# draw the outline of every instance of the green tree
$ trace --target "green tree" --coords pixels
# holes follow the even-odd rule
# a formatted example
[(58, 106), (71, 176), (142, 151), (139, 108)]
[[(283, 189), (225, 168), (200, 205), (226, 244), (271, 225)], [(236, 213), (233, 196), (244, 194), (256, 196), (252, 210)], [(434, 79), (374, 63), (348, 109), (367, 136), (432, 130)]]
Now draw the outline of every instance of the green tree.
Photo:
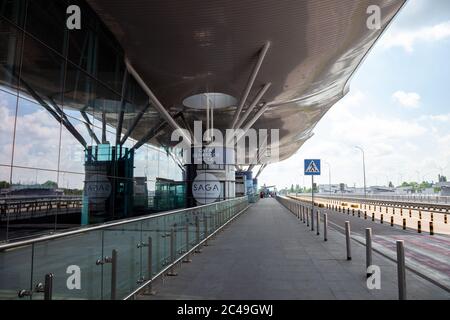
[(6, 181), (0, 181), (0, 189), (5, 189), (10, 187), (10, 183)]
[(47, 188), (58, 188), (58, 184), (56, 182), (52, 181), (48, 180), (50, 181), (47, 181), (43, 184), (40, 186)]
[(294, 186), (292, 183), (290, 190), (291, 193), (294, 193), (295, 192), (294, 187)]

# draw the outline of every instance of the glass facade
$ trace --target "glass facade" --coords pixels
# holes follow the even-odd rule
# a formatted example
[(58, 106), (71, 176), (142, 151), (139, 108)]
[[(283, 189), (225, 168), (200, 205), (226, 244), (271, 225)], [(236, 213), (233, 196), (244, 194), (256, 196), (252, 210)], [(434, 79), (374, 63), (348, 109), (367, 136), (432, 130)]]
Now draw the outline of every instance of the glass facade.
[[(144, 116), (154, 120), (155, 124), (160, 121), (158, 113), (149, 105), (146, 95), (133, 79), (127, 75), (122, 48), (91, 9), (82, 1), (48, 0), (0, 0), (0, 215), (0, 241), (29, 235), (38, 232), (78, 226), (81, 221), (80, 214), (90, 208), (90, 199), (86, 199), (87, 161), (86, 155), (89, 148), (131, 149), (137, 141), (131, 138), (123, 142), (122, 148), (114, 148), (127, 132), (123, 129), (118, 136), (116, 129), (122, 121), (124, 128), (130, 128), (140, 113), (145, 110)], [(177, 161), (176, 151), (145, 144), (133, 153), (133, 172), (127, 176), (133, 180), (132, 197), (136, 197), (137, 210), (132, 209), (131, 215), (154, 210), (152, 206), (158, 179), (183, 181), (183, 172)], [(66, 10), (69, 5), (78, 5), (82, 10), (82, 30), (67, 30), (66, 25)], [(118, 166), (108, 173), (108, 179), (125, 179), (123, 175), (114, 176), (118, 171)], [(138, 139), (146, 133), (131, 135)], [(111, 211), (111, 217), (122, 216)], [(114, 184), (111, 193), (118, 192)], [(108, 210), (117, 210), (113, 204)]]

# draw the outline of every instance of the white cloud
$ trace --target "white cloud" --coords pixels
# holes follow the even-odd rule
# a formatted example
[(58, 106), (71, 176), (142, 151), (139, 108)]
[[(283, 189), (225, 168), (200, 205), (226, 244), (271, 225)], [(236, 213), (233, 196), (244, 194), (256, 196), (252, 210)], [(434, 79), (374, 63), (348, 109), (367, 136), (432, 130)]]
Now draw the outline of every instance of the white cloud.
[(430, 115), (429, 118), (430, 120), (440, 122), (449, 122), (450, 120), (450, 114), (442, 114), (438, 115)]
[(398, 47), (402, 47), (406, 52), (411, 53), (414, 51), (414, 45), (419, 42), (434, 42), (443, 40), (450, 37), (450, 20), (433, 26), (425, 27), (416, 30), (410, 31), (403, 30), (401, 31), (386, 33), (385, 37), (382, 39), (382, 43), (383, 47), (387, 48)]
[(414, 109), (419, 108), (421, 97), (418, 93), (412, 92), (408, 93), (403, 91), (397, 91), (392, 95), (393, 99), (397, 102), (402, 106), (406, 108)]

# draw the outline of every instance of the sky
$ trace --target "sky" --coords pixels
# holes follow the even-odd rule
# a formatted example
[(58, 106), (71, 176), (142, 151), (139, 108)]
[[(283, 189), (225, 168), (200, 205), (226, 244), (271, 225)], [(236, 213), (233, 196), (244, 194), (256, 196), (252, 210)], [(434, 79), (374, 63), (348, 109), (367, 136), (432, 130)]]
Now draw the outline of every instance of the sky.
[(259, 178), (260, 185), (276, 185), (279, 189), (297, 184), (307, 186), (311, 183), (310, 178), (303, 176), (303, 159), (322, 159), (322, 175), (314, 181), (320, 184), (328, 184), (331, 176), (331, 183), (345, 183), (349, 186), (363, 187), (363, 176), (362, 153), (354, 146), (359, 146), (365, 150), (367, 185), (386, 185), (391, 181), (397, 186), (403, 181), (437, 181), (439, 173), (450, 176), (450, 0), (410, 0), (383, 35), (352, 79), (350, 92), (327, 113), (314, 129), (314, 136), (290, 159), (268, 166)]

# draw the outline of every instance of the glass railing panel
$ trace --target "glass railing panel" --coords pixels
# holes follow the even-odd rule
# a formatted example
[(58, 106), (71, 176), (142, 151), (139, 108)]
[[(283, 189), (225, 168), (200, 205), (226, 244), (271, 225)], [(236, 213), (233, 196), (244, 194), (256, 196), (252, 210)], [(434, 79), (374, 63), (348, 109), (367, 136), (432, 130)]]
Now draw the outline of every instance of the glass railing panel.
[(31, 290), (32, 280), (32, 245), (2, 251), (0, 251), (0, 299), (3, 300), (30, 299), (30, 296), (26, 296), (22, 298), (19, 298), (18, 293), (22, 290)]
[[(112, 257), (114, 249), (116, 252), (117, 256), (116, 287), (116, 299), (122, 299), (139, 287), (141, 278), (142, 236), (142, 223), (138, 221), (103, 229), (103, 253), (104, 257)], [(103, 264), (103, 299), (107, 300), (111, 298), (112, 264)]]
[[(53, 299), (59, 300), (68, 299), (74, 300), (81, 299), (101, 299), (102, 295), (102, 266), (96, 264), (97, 260), (102, 257), (102, 231), (89, 231), (89, 232), (42, 242), (38, 242), (34, 244), (33, 262), (33, 287), (40, 283), (45, 283), (45, 278), (46, 274), (53, 274)], [(33, 294), (33, 299), (44, 299), (44, 294)]]

